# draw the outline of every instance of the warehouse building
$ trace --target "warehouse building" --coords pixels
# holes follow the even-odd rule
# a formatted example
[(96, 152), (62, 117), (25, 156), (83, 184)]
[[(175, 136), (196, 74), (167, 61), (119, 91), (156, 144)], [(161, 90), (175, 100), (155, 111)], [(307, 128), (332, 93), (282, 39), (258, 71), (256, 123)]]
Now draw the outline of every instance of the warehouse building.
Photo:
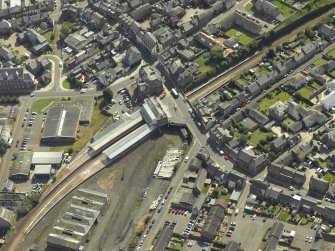
[(12, 227), (15, 223), (16, 219), (16, 214), (13, 212), (3, 207), (0, 207), (0, 229), (8, 229)]
[(31, 152), (19, 152), (15, 161), (13, 170), (11, 175), (12, 179), (28, 179), (30, 174), (30, 170), (32, 157), (33, 153)]
[(94, 227), (97, 224), (100, 217), (104, 212), (108, 205), (108, 198), (106, 194), (87, 189), (78, 189), (74, 196), (72, 197), (70, 206), (67, 210), (57, 222), (48, 236), (47, 241), (47, 246), (63, 250), (83, 250), (88, 238)]
[(51, 177), (52, 166), (50, 165), (36, 165), (34, 171), (34, 177), (40, 179), (50, 179)]
[(58, 168), (61, 166), (63, 159), (63, 151), (59, 152), (34, 152), (32, 156), (32, 158), (31, 165), (36, 168), (37, 165), (49, 165), (54, 168)]
[(41, 140), (42, 143), (56, 143), (58, 144), (73, 143), (76, 139), (77, 128), (78, 126), (80, 114), (80, 108), (76, 106), (67, 107), (57, 106), (49, 109), (42, 135)]

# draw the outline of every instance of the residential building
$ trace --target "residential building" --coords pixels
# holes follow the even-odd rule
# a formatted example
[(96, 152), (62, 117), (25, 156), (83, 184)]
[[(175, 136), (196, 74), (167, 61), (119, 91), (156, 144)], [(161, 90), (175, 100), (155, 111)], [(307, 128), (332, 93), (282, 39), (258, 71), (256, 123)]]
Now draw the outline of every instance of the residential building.
[(1, 46), (0, 49), (0, 59), (4, 60), (9, 61), (15, 62), (16, 56), (11, 50), (4, 46)]
[(332, 92), (325, 96), (320, 100), (320, 105), (324, 110), (328, 111), (333, 107), (335, 107), (335, 91), (332, 91)]
[(327, 24), (322, 24), (319, 28), (319, 32), (322, 37), (328, 41), (330, 41), (334, 39), (335, 37), (335, 29), (329, 25)]
[(324, 144), (325, 144), (329, 147), (333, 147), (331, 148), (335, 147), (335, 129), (325, 134), (322, 140)]
[(140, 78), (137, 83), (137, 93), (140, 99), (143, 99), (154, 95), (158, 95), (162, 93), (163, 91), (163, 83), (162, 78), (158, 72), (151, 66), (147, 65), (140, 67), (139, 74)]
[(325, 195), (329, 188), (329, 182), (326, 181), (322, 179), (312, 176), (310, 180), (309, 187), (309, 193), (313, 195), (322, 196), (322, 197)]
[(284, 186), (288, 187), (291, 186), (296, 186), (300, 187), (305, 183), (306, 179), (306, 175), (302, 172), (296, 170), (290, 167), (277, 163), (272, 163), (268, 166), (268, 170), (267, 179), (272, 182)]
[(274, 19), (281, 14), (279, 8), (277, 7), (273, 4), (272, 3), (265, 0), (257, 0), (253, 2), (253, 5), (257, 13), (266, 16), (264, 17)]
[(126, 65), (131, 67), (141, 62), (142, 58), (140, 51), (136, 48), (137, 47), (132, 46), (127, 49), (126, 54), (124, 60), (124, 62)]
[(251, 108), (247, 109), (248, 116), (254, 120), (261, 125), (263, 125), (263, 126), (270, 122), (270, 119), (264, 114), (255, 109)]
[(34, 80), (35, 80), (34, 76), (27, 70), (22, 67), (15, 67), (11, 68), (0, 68), (0, 93), (5, 94), (26, 94), (31, 92), (36, 89), (35, 88)]
[(221, 224), (223, 220), (225, 215), (225, 211), (224, 207), (218, 204), (216, 205), (211, 206), (210, 210), (206, 219), (203, 227), (201, 231), (201, 235), (202, 237), (210, 240), (214, 239)]
[(269, 107), (269, 116), (274, 119), (280, 122), (281, 121), (284, 119), (288, 111), (288, 106), (281, 101), (277, 101), (276, 103)]
[(253, 149), (250, 146), (248, 147), (238, 151), (235, 163), (236, 166), (252, 174), (256, 174), (260, 171), (267, 165), (268, 161), (266, 157), (263, 153), (261, 154), (256, 154)]
[(269, 251), (276, 250), (283, 232), (284, 228), (284, 224), (280, 222), (275, 222), (271, 228), (269, 232), (267, 240), (262, 250), (265, 251)]
[(282, 136), (279, 136), (275, 139), (273, 141), (271, 145), (271, 149), (276, 153), (278, 153), (284, 150), (289, 147), (289, 143), (285, 135), (280, 135)]
[(214, 129), (210, 130), (210, 138), (216, 145), (221, 146), (226, 143), (233, 139), (233, 138), (228, 130), (221, 127), (217, 127)]

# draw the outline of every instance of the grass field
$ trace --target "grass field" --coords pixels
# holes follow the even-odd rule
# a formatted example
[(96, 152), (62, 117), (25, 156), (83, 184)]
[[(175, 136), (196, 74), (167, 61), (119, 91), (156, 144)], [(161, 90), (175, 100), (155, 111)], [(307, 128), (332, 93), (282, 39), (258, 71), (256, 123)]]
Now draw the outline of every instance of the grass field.
[(283, 210), (282, 211), (279, 215), (278, 218), (280, 220), (286, 221), (290, 218), (290, 214), (287, 212)]
[(272, 1), (272, 5), (273, 4), (278, 7), (280, 11), (283, 15), (286, 18), (290, 16), (294, 13), (294, 10), (291, 8), (290, 8), (282, 3), (276, 0), (277, 1)]
[(206, 74), (208, 72), (212, 70), (212, 66), (206, 64), (206, 63), (208, 59), (208, 58), (205, 57), (203, 53), (202, 55), (201, 55), (193, 61), (195, 62), (193, 63), (197, 63), (199, 65), (199, 69), (202, 74)]
[(323, 86), (319, 84), (318, 83), (314, 81), (311, 83), (311, 87), (312, 87), (317, 90), (318, 90)]
[(240, 44), (246, 45), (250, 44), (253, 40), (253, 38), (247, 35), (241, 31), (234, 28), (232, 28), (225, 32), (226, 36), (233, 37), (238, 40)]
[(318, 59), (312, 63), (317, 66), (319, 65), (323, 65), (327, 63), (327, 61), (321, 58), (319, 59)]
[(39, 100), (38, 100), (32, 104), (32, 106), (31, 110), (34, 112), (43, 112), (47, 107), (53, 103), (53, 100), (51, 99), (41, 99)]
[(65, 79), (62, 83), (62, 87), (66, 89), (77, 89), (75, 88), (69, 83), (67, 79)]
[(255, 147), (256, 147), (258, 143), (262, 140), (265, 140), (267, 137), (272, 135), (272, 133), (270, 132), (263, 132), (259, 129), (258, 129), (252, 133), (248, 141), (249, 144)]
[(53, 31), (49, 31), (47, 32), (43, 35), (48, 42), (50, 43), (54, 40), (51, 40), (51, 35), (55, 33)]
[(329, 182), (330, 183), (334, 183), (335, 179), (335, 176), (333, 174), (329, 173), (327, 173), (327, 174), (323, 176), (323, 179)]
[(302, 88), (297, 91), (297, 93), (298, 93), (303, 97), (307, 99), (313, 94), (313, 91), (310, 87), (306, 86)]
[(335, 59), (335, 49), (333, 49), (333, 50), (327, 53), (327, 54), (330, 58)]
[(278, 101), (283, 101), (283, 102), (291, 98), (292, 97), (290, 93), (283, 91), (278, 92), (280, 93), (275, 93), (277, 94), (272, 93), (271, 98), (267, 97), (264, 98), (258, 102), (258, 103), (260, 107), (260, 111), (262, 112), (266, 112), (270, 106), (271, 106), (277, 102)]
[(92, 116), (90, 124), (87, 126), (80, 126), (80, 138), (72, 145), (60, 146), (50, 147), (50, 151), (59, 151), (64, 150), (65, 152), (72, 148), (74, 154), (72, 155), (75, 155), (80, 152), (80, 151), (89, 141), (96, 133), (105, 123), (107, 121), (109, 117), (108, 117), (104, 115), (100, 112), (99, 107), (100, 104), (103, 100), (103, 98), (100, 98), (97, 103), (94, 107)]

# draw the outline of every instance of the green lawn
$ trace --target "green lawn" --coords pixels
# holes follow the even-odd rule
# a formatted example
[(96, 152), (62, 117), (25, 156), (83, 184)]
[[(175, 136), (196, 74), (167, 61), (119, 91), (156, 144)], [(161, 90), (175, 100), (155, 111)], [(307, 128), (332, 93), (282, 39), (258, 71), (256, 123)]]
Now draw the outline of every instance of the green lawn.
[(319, 59), (318, 59), (312, 63), (317, 66), (318, 65), (323, 65), (327, 63), (327, 61), (321, 58)]
[(335, 78), (335, 70), (330, 73), (332, 76), (333, 77)]
[(70, 84), (70, 83), (66, 78), (62, 83), (62, 87), (66, 89), (78, 89), (76, 88)]
[(280, 93), (275, 92), (277, 93), (272, 92), (271, 97), (265, 97), (258, 102), (258, 103), (260, 107), (260, 111), (262, 112), (266, 112), (270, 106), (271, 106), (277, 102), (278, 101), (286, 101), (292, 97), (290, 93), (283, 91), (278, 92)]
[(258, 129), (252, 133), (248, 141), (249, 144), (255, 147), (256, 147), (258, 143), (262, 140), (265, 140), (267, 137), (272, 135), (272, 133), (270, 132), (263, 132), (259, 129)]
[(242, 45), (246, 45), (250, 44), (253, 40), (253, 38), (247, 35), (241, 31), (237, 29), (233, 28), (232, 28), (225, 32), (225, 34), (229, 37), (233, 37), (239, 41)]
[(264, 68), (263, 67), (260, 71), (260, 75), (265, 75), (270, 71), (268, 70)]
[(51, 35), (54, 34), (55, 35), (53, 31), (49, 31), (43, 35), (48, 42), (50, 43), (54, 40), (51, 40)]
[[(311, 87), (312, 87), (317, 90), (318, 90), (323, 86), (319, 84), (318, 83), (314, 81), (311, 83)], [(335, 74), (335, 71), (334, 72)]]
[(271, 2), (273, 3), (271, 4), (273, 4), (278, 7), (280, 11), (283, 15), (286, 19), (287, 18), (293, 14), (294, 12), (295, 11), (291, 8), (276, 0)]
[(287, 212), (283, 210), (282, 210), (278, 217), (279, 220), (287, 221), (290, 217), (290, 214)]
[(279, 214), (277, 213), (279, 213), (281, 209), (281, 205), (276, 205), (274, 208), (274, 212), (273, 212), (275, 216)]
[(34, 112), (42, 112), (49, 106), (53, 103), (53, 100), (51, 99), (41, 99), (39, 100), (38, 100), (32, 104), (32, 106), (31, 110)]
[(99, 105), (103, 102), (103, 98), (100, 98), (97, 103), (94, 107), (92, 116), (90, 124), (87, 126), (80, 126), (80, 138), (72, 145), (60, 146), (50, 147), (50, 151), (59, 151), (64, 150), (65, 152), (72, 148), (75, 156), (89, 141), (96, 133), (105, 123), (108, 119), (109, 117), (101, 113), (99, 109)]
[(329, 182), (330, 183), (334, 183), (335, 179), (335, 176), (333, 174), (329, 173), (327, 173), (327, 174), (323, 176), (323, 179)]
[(313, 94), (313, 91), (310, 87), (306, 86), (302, 88), (297, 91), (297, 93), (298, 93), (303, 97), (307, 99)]
[(335, 59), (335, 49), (333, 49), (333, 50), (327, 53), (327, 54), (330, 58)]
[(295, 122), (291, 119), (289, 118), (285, 118), (287, 119), (283, 120), (282, 124), (286, 126), (287, 127), (294, 123)]
[(195, 62), (193, 63), (197, 63), (199, 65), (199, 69), (202, 74), (206, 74), (206, 73), (211, 71), (213, 69), (211, 65), (205, 63), (208, 61), (208, 58), (205, 57), (203, 53), (202, 55), (201, 55), (193, 61)]
[(253, 5), (252, 3), (248, 3), (245, 7), (245, 10), (250, 13), (253, 13), (252, 9)]

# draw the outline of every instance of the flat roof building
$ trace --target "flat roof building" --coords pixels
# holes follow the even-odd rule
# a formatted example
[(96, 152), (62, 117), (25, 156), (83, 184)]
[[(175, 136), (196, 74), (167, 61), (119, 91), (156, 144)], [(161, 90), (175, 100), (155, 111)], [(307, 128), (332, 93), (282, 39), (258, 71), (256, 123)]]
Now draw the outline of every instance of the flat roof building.
[(58, 167), (62, 164), (63, 156), (63, 151), (59, 152), (34, 152), (32, 156), (32, 157), (31, 165), (35, 166), (35, 169), (37, 165), (50, 165), (53, 167)]
[(87, 189), (78, 189), (74, 196), (72, 198), (70, 207), (67, 210), (57, 222), (48, 236), (47, 241), (48, 247), (52, 247), (64, 250), (83, 250), (87, 240), (94, 227), (97, 223), (101, 215), (106, 208), (108, 203), (108, 198), (106, 194)]
[(15, 161), (13, 170), (11, 176), (14, 179), (28, 179), (30, 174), (30, 170), (32, 157), (33, 153), (31, 152), (19, 152)]
[(49, 109), (41, 139), (41, 142), (46, 143), (73, 143), (76, 138), (77, 127), (79, 122), (80, 112), (80, 108), (74, 106), (70, 107), (66, 107), (56, 106), (58, 107), (53, 107)]
[(13, 212), (3, 207), (0, 207), (0, 228), (5, 229), (7, 229), (14, 225), (14, 224), (16, 220), (16, 214)]
[(34, 177), (37, 178), (45, 178), (49, 179), (51, 177), (51, 173), (52, 167), (51, 165), (36, 165), (35, 168), (34, 173)]

